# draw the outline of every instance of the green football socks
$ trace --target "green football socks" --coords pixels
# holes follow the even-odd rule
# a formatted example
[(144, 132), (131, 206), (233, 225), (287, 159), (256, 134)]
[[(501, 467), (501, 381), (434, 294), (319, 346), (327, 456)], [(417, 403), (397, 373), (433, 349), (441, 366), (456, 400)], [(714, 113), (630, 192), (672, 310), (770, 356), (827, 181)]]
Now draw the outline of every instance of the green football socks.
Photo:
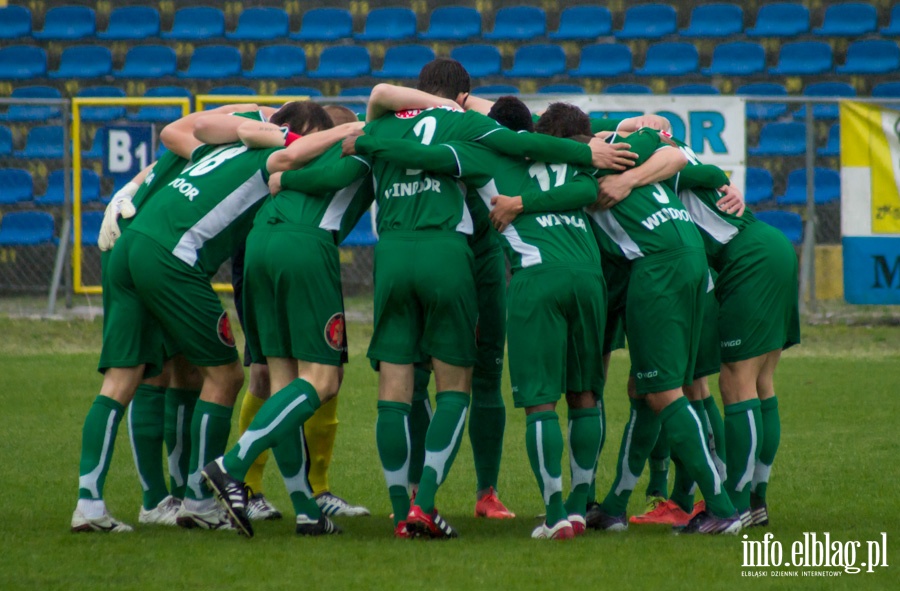
[(433, 414), (428, 391), (428, 386), (431, 372), (416, 365), (414, 372), (414, 384), (413, 399), (409, 414), (410, 451), (409, 482), (416, 485), (420, 482), (425, 459), (425, 437)]
[(584, 517), (586, 510), (587, 499), (600, 451), (601, 431), (600, 412), (597, 406), (583, 409), (569, 409), (568, 416), (569, 453), (571, 476), (571, 490), (565, 504), (566, 514), (571, 515), (576, 514)]
[(409, 509), (408, 477), (410, 466), (410, 404), (399, 402), (379, 401), (377, 405), (376, 443), (391, 501), (395, 526), (406, 519)]
[(118, 428), (124, 413), (124, 407), (118, 402), (106, 396), (97, 395), (84, 421), (82, 436), (82, 445), (79, 469), (79, 499), (98, 500), (103, 499), (103, 489), (111, 460)]
[(760, 401), (760, 409), (762, 424), (762, 432), (759, 456), (754, 473), (751, 486), (751, 493), (757, 504), (765, 503), (767, 487), (770, 472), (780, 443), (781, 427), (777, 396)]
[(202, 482), (201, 471), (206, 464), (222, 455), (226, 449), (231, 425), (232, 408), (202, 400), (198, 400), (195, 406), (191, 428), (191, 459), (190, 466), (194, 470), (189, 474), (185, 499), (196, 500), (203, 500), (212, 498), (211, 490)]
[(759, 446), (762, 429), (760, 409), (760, 401), (756, 398), (725, 406), (725, 420), (727, 443), (727, 476), (725, 485), (732, 502), (740, 513), (750, 509), (750, 487), (760, 451)]
[(163, 440), (164, 442), (166, 389), (162, 387), (140, 384), (137, 389), (135, 395), (126, 412), (129, 436), (135, 465), (142, 490), (143, 509), (150, 510), (156, 507), (168, 494), (163, 467)]
[(631, 410), (630, 416), (624, 432), (616, 466), (616, 477), (600, 508), (607, 514), (613, 516), (625, 515), (630, 496), (636, 485), (646, 462), (660, 432), (660, 420), (650, 408), (644, 399), (636, 399), (630, 398)]
[(321, 511), (315, 500), (308, 476), (310, 463), (302, 425), (289, 433), (271, 449), (282, 476), (296, 514), (306, 516), (311, 519), (319, 519)]
[(526, 447), (530, 463), (540, 489), (546, 509), (546, 525), (551, 526), (568, 517), (562, 498), (562, 470), (561, 466), (563, 447), (563, 440), (558, 415), (553, 410), (528, 414), (526, 421)]
[(179, 499), (184, 499), (186, 492), (187, 481), (189, 472), (192, 448), (191, 443), (191, 430), (194, 410), (200, 395), (199, 390), (168, 388), (166, 392), (164, 437), (167, 451), (167, 459), (169, 474), (169, 489), (172, 496)]
[(470, 409), (468, 430), (474, 461), (478, 492), (486, 491), (492, 487), (497, 491), (506, 419), (506, 410), (501, 393), (501, 373), (492, 376), (474, 375), (472, 385), (472, 400)]
[(434, 510), (435, 496), (438, 488), (447, 476), (459, 449), (466, 417), (466, 412), (469, 405), (469, 395), (463, 392), (445, 391), (436, 393), (436, 408), (427, 432), (425, 442), (426, 456), (422, 476), (416, 497), (415, 504), (428, 514)]

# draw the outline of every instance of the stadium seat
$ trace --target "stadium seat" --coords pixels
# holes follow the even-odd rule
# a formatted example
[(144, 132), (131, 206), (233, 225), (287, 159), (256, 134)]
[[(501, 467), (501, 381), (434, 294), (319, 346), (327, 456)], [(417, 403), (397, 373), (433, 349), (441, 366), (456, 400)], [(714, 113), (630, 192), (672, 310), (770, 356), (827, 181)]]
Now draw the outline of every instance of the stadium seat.
[(840, 155), (840, 123), (834, 123), (830, 128), (828, 133), (826, 145), (817, 149), (817, 155), (823, 157), (835, 157)]
[(110, 51), (107, 47), (95, 45), (68, 47), (62, 52), (59, 69), (48, 73), (48, 77), (55, 79), (77, 79), (102, 77), (111, 74), (112, 68), (112, 56)]
[[(803, 96), (818, 97), (840, 97), (851, 98), (856, 96), (856, 89), (849, 84), (842, 82), (820, 82), (809, 84), (803, 91)], [(813, 115), (815, 119), (836, 119), (839, 115), (839, 103), (822, 103), (813, 105)], [(806, 106), (802, 105), (793, 115), (794, 119), (799, 120), (805, 119), (806, 113)]]
[(160, 45), (139, 45), (131, 48), (126, 54), (123, 68), (113, 73), (116, 78), (156, 78), (176, 75), (177, 59), (174, 49)]
[(810, 17), (808, 8), (798, 3), (781, 2), (761, 5), (757, 14), (755, 27), (748, 29), (745, 33), (751, 37), (794, 37), (808, 32), (810, 27), (809, 21)]
[(748, 153), (753, 156), (782, 156), (803, 155), (806, 150), (806, 127), (804, 123), (797, 122), (777, 123), (778, 122), (764, 124), (760, 131), (759, 144), (755, 147), (748, 148)]
[(345, 247), (354, 246), (369, 246), (374, 245), (377, 241), (377, 237), (374, 232), (370, 211), (365, 211), (357, 224), (340, 245)]
[(105, 40), (140, 40), (152, 37), (158, 37), (160, 33), (160, 15), (156, 7), (146, 6), (126, 6), (128, 7), (117, 8), (112, 11), (109, 18), (109, 23), (106, 31), (98, 33), (99, 38)]
[(763, 211), (755, 212), (754, 215), (758, 220), (776, 228), (783, 232), (792, 244), (797, 245), (801, 244), (803, 233), (803, 222), (801, 216), (795, 212), (776, 210)]
[(581, 77), (592, 77), (617, 76), (631, 72), (632, 66), (632, 53), (628, 45), (613, 43), (602, 43), (583, 46), (579, 66), (575, 69), (569, 71), (570, 76)]
[[(746, 113), (748, 119), (765, 121), (779, 118), (787, 113), (788, 109), (787, 103), (755, 102), (751, 100), (746, 103)], [(769, 83), (752, 83), (740, 87), (735, 91), (735, 95), (744, 96), (787, 96), (788, 92), (785, 86), (781, 84)]]
[(216, 79), (232, 77), (241, 75), (241, 56), (239, 51), (235, 46), (219, 45), (201, 46), (195, 48), (191, 56), (189, 66), (186, 71), (177, 73), (180, 78), (206, 79)]
[(385, 56), (382, 70), (372, 72), (372, 75), (378, 78), (417, 78), (423, 66), (435, 59), (434, 51), (429, 46), (414, 44), (399, 45), (388, 48)]
[(275, 93), (275, 95), (282, 96), (308, 96), (312, 97), (317, 96), (322, 96), (322, 92), (316, 88), (300, 86), (290, 86), (286, 87), (280, 87)]
[(822, 26), (812, 31), (816, 36), (836, 37), (860, 36), (870, 33), (875, 33), (877, 26), (877, 10), (871, 3), (853, 2), (834, 4), (826, 8)]
[(599, 37), (612, 35), (612, 18), (609, 9), (605, 7), (584, 5), (586, 6), (574, 6), (564, 9), (560, 16), (560, 23), (558, 31), (549, 34), (549, 38), (556, 41), (571, 40), (593, 40)]
[[(80, 110), (82, 120), (88, 122), (104, 122), (126, 118), (126, 108), (123, 106), (82, 106)], [(126, 98), (126, 93), (122, 88), (113, 86), (100, 86), (84, 88), (77, 93), (76, 97), (109, 97)]]
[(236, 30), (225, 34), (226, 39), (244, 41), (265, 41), (288, 37), (289, 31), (289, 15), (281, 8), (246, 8), (241, 11)]
[(324, 49), (320, 56), (318, 69), (307, 73), (309, 78), (353, 78), (368, 75), (370, 71), (370, 58), (368, 50), (361, 46), (332, 46)]
[(474, 79), (500, 74), (501, 66), (501, 56), (497, 47), (492, 45), (475, 44), (456, 47), (450, 53), (451, 58), (460, 62)]
[(0, 125), (0, 157), (6, 156), (12, 153), (13, 144), (12, 141), (12, 133), (9, 127)]
[(493, 31), (484, 34), (484, 38), (489, 40), (520, 41), (530, 40), (545, 36), (546, 32), (546, 14), (543, 9), (531, 6), (503, 7), (496, 12)]
[(23, 150), (15, 152), (15, 156), (19, 158), (34, 159), (62, 159), (64, 154), (63, 145), (63, 128), (59, 125), (51, 125), (49, 126), (39, 126), (31, 128), (28, 133), (26, 140), (26, 144)]
[(876, 85), (872, 88), (871, 96), (874, 98), (900, 98), (900, 82), (883, 82)]
[(715, 38), (730, 37), (741, 33), (743, 29), (743, 10), (739, 5), (726, 3), (695, 6), (691, 13), (690, 22), (688, 27), (680, 31), (680, 37)]
[[(245, 85), (226, 85), (210, 88), (205, 94), (214, 95), (218, 95), (222, 96), (226, 95), (245, 96), (251, 96), (257, 94), (253, 88)], [(205, 108), (207, 109), (216, 108), (219, 104), (208, 104)]]
[[(35, 201), (36, 205), (49, 207), (62, 206), (65, 201), (64, 169), (57, 169), (50, 173), (46, 192), (41, 196), (36, 197)], [(81, 183), (81, 189), (82, 203), (100, 202), (100, 179), (96, 172), (88, 168), (82, 168)], [(73, 192), (75, 185), (71, 185)]]
[(302, 41), (333, 41), (352, 37), (353, 22), (350, 12), (344, 9), (330, 8), (318, 8), (304, 12), (300, 31), (291, 35), (291, 39)]
[(401, 40), (416, 36), (417, 22), (415, 14), (410, 8), (378, 8), (370, 11), (367, 16), (364, 31), (354, 36), (357, 40), (368, 41)]
[(515, 95), (520, 93), (519, 89), (515, 86), (511, 85), (498, 84), (494, 85), (484, 85), (477, 87), (472, 90), (472, 94), (483, 96), (484, 95)]
[[(173, 105), (171, 106), (144, 106), (139, 109), (137, 113), (128, 116), (129, 120), (144, 122), (157, 122), (174, 121), (182, 116), (182, 111), (180, 106)], [(172, 97), (183, 97), (192, 98), (191, 92), (182, 86), (165, 86), (147, 89), (143, 97), (149, 98)]]
[(106, 134), (107, 132), (105, 127), (101, 127), (96, 130), (92, 141), (90, 149), (86, 151), (82, 151), (82, 160), (97, 160), (103, 157), (104, 147), (106, 140)]
[(32, 199), (33, 193), (33, 182), (31, 174), (27, 171), (19, 168), (0, 168), (0, 205), (10, 205), (24, 202)]
[(26, 38), (31, 36), (32, 26), (32, 15), (28, 8), (21, 6), (10, 5), (0, 9), (0, 39), (11, 39)]
[(474, 8), (455, 6), (437, 7), (432, 11), (428, 30), (418, 34), (419, 39), (438, 41), (465, 41), (471, 38), (480, 36), (482, 23), (481, 14)]
[(836, 67), (836, 72), (840, 74), (884, 74), (893, 72), (900, 68), (900, 48), (895, 41), (884, 40), (872, 40), (852, 41), (848, 47), (845, 64)]
[[(19, 104), (11, 105), (5, 115), (0, 115), (0, 120), (5, 120), (11, 122), (40, 121), (62, 118), (60, 107), (47, 105), (31, 105)], [(25, 86), (14, 89), (10, 97), (14, 99), (62, 99), (61, 91), (49, 86)]]
[(181, 40), (202, 40), (223, 37), (225, 30), (225, 18), (223, 13), (219, 8), (205, 7), (193, 7), (176, 10), (171, 31), (162, 34), (162, 39)]
[(302, 47), (295, 45), (261, 45), (256, 53), (253, 69), (244, 71), (244, 76), (248, 78), (290, 78), (302, 76), (306, 73), (306, 54)]
[(773, 197), (773, 187), (774, 183), (773, 178), (770, 172), (764, 168), (752, 167), (747, 167), (746, 172), (745, 186), (746, 188), (744, 197), (747, 205), (755, 205), (759, 203), (771, 200)]
[(699, 54), (694, 44), (683, 42), (663, 42), (650, 45), (647, 50), (644, 68), (635, 69), (635, 74), (643, 76), (678, 76), (696, 72), (698, 68)]
[(628, 8), (625, 13), (625, 19), (623, 29), (615, 32), (616, 39), (658, 39), (676, 32), (676, 12), (674, 7), (664, 4), (645, 4)]
[(890, 21), (887, 27), (880, 28), (880, 34), (884, 36), (900, 36), (900, 3), (896, 3), (893, 7), (890, 14)]
[(721, 94), (718, 88), (709, 84), (697, 83), (693, 83), (689, 84), (684, 84), (670, 88), (668, 93), (675, 95), (717, 95)]
[(96, 31), (96, 17), (93, 9), (82, 6), (62, 6), (49, 9), (45, 15), (43, 31), (33, 31), (33, 38), (41, 40), (75, 40), (93, 36)]
[(339, 96), (346, 97), (368, 97), (371, 93), (373, 86), (353, 86), (351, 87), (345, 87), (340, 90)]
[(813, 41), (785, 42), (780, 48), (778, 65), (769, 69), (769, 74), (784, 75), (802, 75), (821, 74), (832, 70), (832, 50), (831, 45), (825, 42)]
[(737, 76), (759, 74), (764, 72), (766, 64), (766, 57), (765, 50), (760, 43), (737, 41), (717, 45), (713, 51), (710, 67), (702, 70), (705, 75)]
[(584, 87), (574, 84), (551, 84), (539, 88), (538, 93), (545, 94), (583, 94), (586, 92)]
[(84, 246), (93, 246), (98, 244), (99, 234), (104, 212), (95, 211), (81, 213), (81, 244)]
[(549, 77), (565, 73), (566, 67), (566, 55), (561, 46), (549, 44), (536, 44), (519, 47), (515, 52), (513, 67), (503, 73), (505, 77)]
[(19, 80), (44, 77), (47, 70), (47, 55), (43, 48), (19, 45), (0, 48), (0, 80), (5, 79)]
[[(838, 172), (830, 168), (816, 167), (814, 171), (814, 199), (816, 204), (823, 205), (840, 199), (840, 176)], [(805, 205), (807, 201), (807, 182), (806, 178), (807, 172), (805, 168), (800, 168), (789, 172), (785, 194), (776, 198), (777, 204), (782, 206), (791, 205)]]
[(645, 85), (640, 84), (620, 83), (608, 86), (603, 90), (605, 94), (634, 94), (638, 95), (649, 94), (654, 94), (651, 88)]
[(0, 246), (22, 246), (52, 243), (54, 239), (54, 223), (52, 215), (46, 212), (25, 211), (21, 212), (6, 213), (0, 220)]

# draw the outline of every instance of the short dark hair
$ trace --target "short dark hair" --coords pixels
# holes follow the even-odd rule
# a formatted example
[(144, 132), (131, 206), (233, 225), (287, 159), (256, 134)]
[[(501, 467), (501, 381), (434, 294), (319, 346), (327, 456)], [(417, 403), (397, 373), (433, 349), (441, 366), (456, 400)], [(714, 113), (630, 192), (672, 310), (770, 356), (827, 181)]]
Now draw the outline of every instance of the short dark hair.
[(534, 131), (534, 125), (532, 115), (527, 106), (521, 100), (514, 96), (503, 96), (496, 100), (487, 115), (502, 125), (514, 131)]
[(572, 104), (557, 102), (548, 106), (535, 125), (535, 130), (540, 133), (566, 138), (579, 135), (586, 136), (592, 136), (590, 118), (582, 110)]
[(469, 74), (460, 62), (449, 58), (437, 58), (424, 66), (421, 70), (418, 78), (417, 89), (444, 98), (456, 100), (460, 93), (470, 93), (471, 83)]
[(287, 126), (290, 131), (299, 135), (306, 135), (315, 130), (321, 131), (329, 129), (334, 126), (331, 118), (321, 105), (310, 101), (291, 101), (282, 106), (279, 110), (270, 117), (269, 121), (280, 126)]

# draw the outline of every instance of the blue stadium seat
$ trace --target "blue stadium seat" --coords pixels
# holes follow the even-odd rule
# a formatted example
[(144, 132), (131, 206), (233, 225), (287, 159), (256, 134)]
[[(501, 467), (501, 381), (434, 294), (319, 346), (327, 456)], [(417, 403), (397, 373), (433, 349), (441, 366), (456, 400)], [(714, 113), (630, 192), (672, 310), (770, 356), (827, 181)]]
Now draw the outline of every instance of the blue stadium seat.
[[(746, 113), (748, 119), (753, 120), (767, 121), (779, 118), (787, 113), (788, 107), (786, 103), (755, 102), (750, 101), (746, 102)], [(788, 92), (785, 86), (781, 84), (769, 83), (753, 83), (739, 87), (734, 93), (743, 96), (787, 96)]]
[[(211, 88), (205, 93), (212, 95), (220, 95), (251, 96), (256, 94), (256, 91), (251, 87), (244, 85), (225, 85)], [(207, 110), (219, 106), (218, 104), (210, 104), (205, 107)]]
[(801, 216), (795, 212), (776, 210), (763, 211), (755, 212), (754, 215), (758, 220), (776, 228), (783, 232), (792, 244), (798, 245), (802, 242), (803, 230), (803, 222)]
[(834, 123), (830, 128), (828, 133), (826, 145), (817, 149), (817, 155), (823, 157), (836, 157), (840, 155), (840, 123)]
[(357, 224), (340, 245), (345, 247), (354, 246), (369, 246), (374, 245), (377, 241), (377, 237), (374, 232), (371, 216), (369, 211), (365, 211)]
[(854, 41), (848, 46), (845, 65), (836, 66), (836, 72), (840, 74), (883, 74), (893, 72), (900, 68), (900, 49), (896, 42), (882, 39)]
[(253, 69), (243, 73), (246, 78), (290, 78), (302, 76), (306, 73), (306, 54), (302, 47), (295, 45), (261, 45), (256, 53)]
[[(34, 205), (50, 207), (61, 206), (65, 203), (65, 182), (63, 169), (57, 169), (50, 173), (46, 192), (41, 196), (36, 197)], [(89, 168), (82, 168), (81, 187), (82, 203), (100, 202), (100, 179), (96, 172)], [(74, 184), (71, 188), (74, 192)]]
[(647, 50), (644, 68), (635, 69), (635, 74), (643, 76), (679, 76), (697, 72), (699, 61), (699, 55), (695, 45), (691, 43), (681, 42), (662, 42), (650, 45)]
[(112, 11), (109, 18), (109, 24), (106, 31), (98, 33), (99, 38), (105, 40), (141, 40), (150, 37), (158, 37), (160, 33), (160, 15), (156, 7), (146, 6), (126, 6), (128, 7), (117, 8)]
[(784, 75), (805, 75), (826, 73), (832, 69), (832, 49), (830, 44), (816, 41), (785, 42), (780, 48), (778, 65), (769, 69), (769, 74)]
[(176, 75), (177, 59), (174, 49), (160, 45), (139, 45), (131, 48), (126, 54), (123, 68), (113, 73), (116, 78), (156, 78)]
[(5, 79), (19, 80), (44, 77), (47, 70), (47, 55), (44, 49), (38, 47), (18, 45), (0, 48), (0, 80)]
[(875, 32), (877, 27), (877, 10), (871, 3), (852, 2), (839, 3), (827, 7), (824, 16), (822, 27), (816, 29), (812, 32), (817, 36), (838, 37), (859, 36)]
[(640, 84), (620, 83), (608, 86), (603, 90), (605, 94), (634, 94), (638, 95), (649, 94), (654, 94), (651, 88), (645, 85)]
[[(144, 122), (157, 122), (174, 121), (182, 116), (182, 111), (180, 106), (144, 106), (139, 109), (137, 113), (128, 116), (129, 120)], [(144, 96), (149, 98), (172, 97), (183, 97), (192, 98), (190, 91), (182, 86), (165, 86), (147, 89)]]
[(34, 159), (62, 159), (64, 154), (63, 147), (63, 128), (59, 125), (51, 125), (49, 126), (39, 126), (31, 128), (28, 133), (26, 140), (26, 144), (23, 150), (15, 152), (15, 156), (19, 158)]
[(291, 35), (291, 39), (303, 41), (333, 41), (352, 37), (353, 22), (350, 12), (344, 9), (330, 8), (318, 8), (304, 12), (300, 31)]
[(434, 52), (429, 46), (414, 44), (399, 45), (388, 48), (385, 56), (382, 70), (372, 72), (372, 75), (378, 78), (417, 78), (422, 67), (436, 58)]
[(82, 151), (82, 160), (98, 160), (103, 157), (104, 148), (105, 142), (106, 144), (107, 131), (105, 127), (101, 127), (96, 130), (92, 141), (90, 149), (86, 151)]
[(275, 95), (282, 96), (322, 96), (322, 92), (316, 88), (300, 86), (288, 86), (286, 87), (280, 87), (275, 93)]
[(588, 77), (617, 76), (631, 72), (632, 66), (632, 53), (628, 45), (613, 43), (601, 43), (583, 46), (579, 66), (569, 72), (570, 76)]
[(112, 73), (112, 56), (110, 51), (107, 47), (98, 45), (70, 46), (62, 52), (59, 69), (48, 73), (48, 77), (55, 79), (78, 79), (103, 77)]
[(549, 77), (565, 73), (566, 67), (566, 55), (561, 46), (549, 44), (534, 44), (520, 47), (516, 50), (513, 67), (503, 73), (505, 77)]
[(764, 73), (766, 62), (765, 50), (760, 43), (737, 41), (717, 45), (713, 50), (711, 66), (702, 70), (705, 75), (735, 76), (759, 74)]
[(225, 31), (225, 18), (223, 13), (219, 8), (203, 7), (180, 8), (175, 14), (171, 31), (162, 34), (162, 39), (183, 40), (199, 40), (222, 37)]
[(27, 171), (19, 168), (0, 168), (0, 205), (10, 205), (20, 203), (31, 200), (33, 195), (33, 182), (31, 174)]
[(368, 97), (371, 93), (373, 86), (353, 86), (351, 87), (345, 87), (340, 90), (339, 96), (346, 97)]
[(190, 60), (189, 66), (186, 71), (177, 73), (180, 78), (206, 79), (216, 79), (232, 77), (241, 75), (241, 56), (239, 51), (235, 46), (215, 45), (213, 46), (202, 46), (195, 48)]
[(755, 167), (747, 167), (746, 172), (745, 186), (746, 188), (744, 197), (747, 205), (755, 205), (759, 203), (771, 200), (773, 197), (773, 190), (774, 182), (771, 173), (766, 169)]
[(93, 246), (98, 244), (99, 235), (100, 229), (103, 219), (104, 212), (95, 211), (81, 213), (81, 244), (84, 246)]
[(626, 10), (623, 29), (615, 32), (616, 39), (658, 39), (676, 32), (676, 12), (674, 7), (666, 4), (646, 4), (631, 7)]
[[(816, 204), (822, 205), (836, 201), (840, 199), (840, 176), (838, 172), (830, 168), (816, 167), (814, 171), (814, 198)], [(778, 205), (805, 205), (807, 201), (807, 187), (806, 176), (807, 172), (805, 168), (794, 169), (789, 173), (785, 194), (777, 197), (776, 201)]]
[(551, 84), (539, 88), (538, 93), (545, 94), (583, 94), (586, 92), (584, 87), (574, 84)]
[(753, 156), (782, 156), (803, 155), (806, 150), (806, 127), (804, 123), (798, 122), (788, 122), (784, 123), (774, 122), (764, 124), (760, 131), (759, 144), (755, 147), (748, 148), (748, 153)]
[(46, 212), (25, 211), (21, 212), (6, 213), (0, 220), (0, 246), (22, 246), (52, 243), (54, 239), (54, 223), (52, 215)]
[[(104, 122), (126, 118), (126, 108), (123, 106), (81, 106), (81, 117), (83, 121), (92, 122)], [(126, 98), (126, 93), (122, 88), (113, 86), (100, 86), (96, 87), (90, 87), (81, 89), (76, 96), (81, 97), (109, 97)]]
[(746, 34), (751, 37), (794, 37), (808, 32), (810, 27), (809, 21), (810, 17), (808, 8), (798, 3), (783, 2), (779, 3), (762, 4), (759, 9), (756, 20), (756, 26), (747, 30)]
[(519, 89), (515, 86), (511, 85), (497, 84), (495, 85), (484, 85), (477, 87), (472, 90), (472, 94), (479, 95), (515, 95), (520, 93)]
[(717, 95), (721, 94), (718, 88), (709, 84), (699, 83), (693, 83), (689, 84), (684, 84), (670, 88), (668, 93), (675, 95)]
[[(59, 107), (55, 106), (18, 104), (20, 105), (11, 105), (5, 115), (0, 115), (0, 120), (5, 120), (10, 122), (39, 121), (61, 118), (61, 111)], [(10, 97), (16, 99), (63, 99), (60, 91), (55, 88), (47, 86), (25, 86), (14, 89)]]
[(32, 15), (28, 8), (21, 6), (10, 5), (0, 9), (0, 39), (11, 39), (26, 38), (31, 36), (32, 26)]
[(523, 41), (545, 36), (546, 32), (546, 13), (540, 8), (529, 6), (519, 6), (515, 7), (507, 7), (499, 9), (495, 15), (494, 28), (491, 32), (484, 34), (484, 39), (497, 40), (514, 40)]
[(232, 32), (226, 33), (226, 38), (233, 40), (258, 41), (264, 41), (287, 37), (289, 33), (289, 15), (281, 8), (246, 8), (241, 11), (236, 30)]
[(12, 133), (8, 126), (0, 125), (0, 157), (6, 156), (11, 154), (13, 145), (12, 140)]
[[(818, 97), (842, 97), (851, 98), (856, 96), (856, 89), (847, 83), (841, 82), (819, 82), (807, 85), (803, 92), (803, 96)], [(837, 119), (839, 115), (839, 107), (838, 103), (813, 104), (813, 115), (815, 119)], [(805, 119), (806, 113), (806, 106), (804, 105), (794, 112), (794, 119), (799, 120)]]
[(884, 36), (900, 36), (900, 3), (896, 3), (893, 7), (890, 14), (890, 21), (887, 27), (880, 28), (880, 34)]
[(82, 6), (63, 6), (50, 9), (46, 12), (43, 31), (34, 31), (33, 37), (42, 40), (76, 40), (94, 36), (96, 31), (96, 17), (93, 9)]
[(362, 33), (355, 35), (356, 40), (369, 41), (397, 40), (410, 38), (416, 35), (417, 22), (415, 14), (410, 8), (377, 8), (369, 12), (366, 19), (365, 28)]
[(307, 73), (309, 78), (353, 78), (369, 74), (371, 66), (369, 52), (365, 47), (357, 46), (332, 46), (324, 49), (320, 56), (318, 69)]
[(688, 27), (680, 31), (680, 37), (716, 38), (728, 37), (740, 34), (743, 29), (743, 10), (739, 5), (727, 3), (696, 6), (691, 12), (690, 23)]
[(612, 32), (612, 18), (609, 9), (605, 7), (584, 5), (586, 6), (574, 6), (564, 9), (560, 16), (560, 23), (558, 31), (549, 34), (549, 38), (556, 41), (569, 40), (593, 40), (602, 36), (610, 36)]
[(465, 41), (471, 38), (480, 36), (482, 21), (481, 14), (473, 8), (458, 6), (437, 7), (432, 11), (428, 30), (418, 34), (419, 39), (428, 40)]
[(475, 44), (456, 47), (451, 51), (450, 57), (455, 60), (459, 61), (466, 69), (472, 78), (480, 78), (499, 74), (501, 69), (501, 56), (498, 48), (492, 45)]
[(885, 98), (900, 98), (900, 82), (883, 82), (874, 86), (871, 93), (872, 97)]

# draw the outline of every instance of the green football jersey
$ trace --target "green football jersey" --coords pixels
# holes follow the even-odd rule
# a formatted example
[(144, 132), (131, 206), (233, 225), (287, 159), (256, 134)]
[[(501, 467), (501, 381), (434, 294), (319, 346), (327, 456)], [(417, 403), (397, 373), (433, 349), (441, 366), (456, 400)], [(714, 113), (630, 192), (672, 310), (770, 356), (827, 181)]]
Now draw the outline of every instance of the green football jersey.
[(595, 117), (590, 119), (591, 123), (591, 133), (595, 134), (606, 131), (616, 131), (621, 123), (625, 119), (603, 118), (597, 118)]
[[(703, 240), (690, 215), (671, 189), (660, 183), (635, 188), (629, 196), (608, 210), (590, 212), (591, 217), (597, 225), (616, 245), (621, 254), (630, 260), (665, 252), (681, 247), (704, 248)], [(625, 142), (631, 145), (631, 150), (639, 155), (636, 165), (640, 165), (659, 149), (674, 149), (664, 143), (656, 130), (644, 129), (623, 138), (614, 133), (610, 138), (610, 142)], [(595, 176), (604, 176), (615, 171), (595, 169)]]
[(251, 227), (253, 219), (264, 198), (268, 195), (268, 174), (266, 166), (269, 155), (281, 148), (263, 149), (249, 149), (241, 143), (214, 146), (202, 145), (192, 153), (192, 164), (172, 180), (154, 193), (154, 198), (147, 201), (128, 230), (142, 233), (156, 241), (185, 263), (211, 276), (245, 238)]
[(179, 175), (190, 162), (167, 149), (154, 164), (132, 198), (132, 202), (137, 211), (134, 218), (119, 218), (119, 226), (122, 231), (131, 224), (141, 212), (148, 197), (152, 195), (160, 188), (165, 186)]

